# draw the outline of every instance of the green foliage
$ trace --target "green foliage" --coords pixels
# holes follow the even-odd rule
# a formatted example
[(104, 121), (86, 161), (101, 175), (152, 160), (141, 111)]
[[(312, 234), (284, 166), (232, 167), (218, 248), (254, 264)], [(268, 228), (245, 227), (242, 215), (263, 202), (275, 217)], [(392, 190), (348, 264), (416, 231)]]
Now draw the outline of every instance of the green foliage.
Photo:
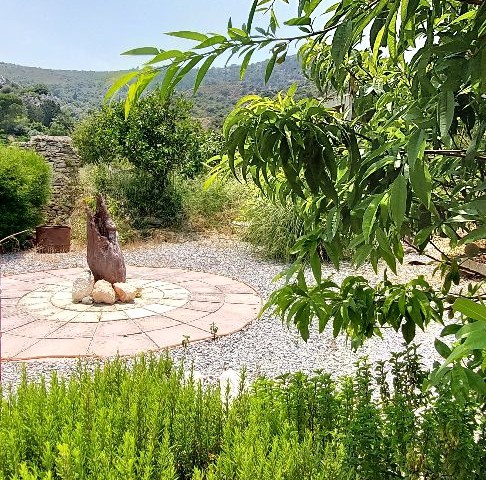
[[(296, 55), (288, 56), (285, 64), (277, 65), (267, 85), (263, 83), (263, 74), (266, 65), (263, 61), (248, 66), (243, 82), (239, 81), (239, 66), (229, 65), (223, 68), (214, 67), (210, 69), (197, 92), (193, 93), (192, 85), (196, 76), (196, 72), (189, 72), (186, 78), (182, 79), (177, 90), (194, 103), (192, 115), (205, 125), (220, 128), (226, 115), (230, 112), (236, 102), (243, 96), (252, 93), (268, 94), (287, 87), (294, 82), (302, 86), (304, 91), (310, 92), (311, 88), (298, 66)], [(39, 83), (46, 85), (48, 89), (74, 112), (76, 118), (81, 119), (92, 111), (100, 108), (105, 94), (117, 77), (129, 72), (108, 71), (104, 72), (55, 70), (27, 67), (0, 62), (0, 75), (26, 87)]]
[(485, 425), (478, 402), (456, 402), (448, 388), (442, 387), (441, 396), (420, 389), (427, 374), (422, 369), (414, 348), (410, 348), (378, 366), (374, 375), (366, 361), (361, 361), (354, 376), (336, 381), (323, 371), (307, 376), (300, 373), (285, 375), (276, 380), (259, 379), (249, 390), (241, 391), (230, 404), (218, 387), (205, 386), (185, 376), (182, 368), (174, 366), (168, 358), (140, 357), (129, 367), (117, 358), (94, 371), (80, 364), (75, 375), (65, 380), (53, 374), (50, 380), (32, 384), (24, 377), (16, 392), (4, 391), (0, 398), (0, 478), (46, 479), (90, 478), (201, 479), (278, 479), (345, 480), (351, 478), (367, 480), (391, 480), (397, 478), (444, 480), (450, 478), (474, 480), (483, 478), (486, 466), (484, 457)]
[(258, 252), (264, 256), (269, 258), (278, 260), (289, 261), (292, 257), (291, 251), (295, 243), (302, 233), (304, 228), (302, 219), (297, 211), (293, 206), (288, 204), (284, 206), (279, 203), (274, 203), (265, 198), (255, 196), (244, 209), (243, 218), (248, 222), (248, 226), (243, 232), (243, 239), (256, 247)]
[(108, 105), (93, 113), (76, 127), (73, 138), (84, 163), (98, 165), (97, 169), (93, 170), (95, 191), (108, 196), (110, 202), (122, 212), (132, 228), (180, 226), (185, 216), (182, 195), (187, 192), (186, 208), (204, 210), (205, 204), (194, 205), (195, 189), (190, 186), (195, 183), (188, 179), (197, 175), (204, 168), (204, 163), (216, 154), (221, 152), (222, 142), (220, 135), (213, 131), (203, 129), (201, 125), (190, 117), (190, 104), (179, 97), (164, 102), (155, 93), (142, 98), (126, 120), (122, 102)]
[(181, 176), (176, 177), (175, 182), (175, 187), (180, 193), (185, 216), (191, 227), (197, 230), (217, 229), (221, 230), (233, 228), (232, 222), (240, 218), (245, 199), (250, 193), (249, 188), (241, 184), (232, 178), (224, 179), (217, 178), (209, 185), (205, 185), (204, 173), (194, 178), (188, 178)]
[(22, 137), (30, 134), (41, 133), (59, 135), (65, 135), (69, 133), (73, 125), (72, 113), (66, 109), (61, 109), (58, 99), (51, 95), (46, 87), (40, 86), (33, 88), (23, 88), (7, 80), (3, 80), (4, 83), (0, 90), (0, 134), (18, 137)]
[(84, 163), (106, 163), (120, 158), (128, 160), (133, 166), (158, 178), (161, 184), (167, 182), (170, 172), (187, 168), (194, 173), (201, 169), (203, 151), (199, 152), (199, 144), (206, 144), (206, 138), (199, 124), (190, 118), (190, 104), (180, 97), (164, 101), (155, 93), (142, 98), (126, 120), (123, 103), (108, 105), (93, 113), (77, 126), (72, 136)]
[(51, 179), (51, 171), (47, 162), (39, 155), (31, 151), (22, 150), (15, 147), (0, 146), (0, 239), (18, 232), (32, 229), (41, 223), (43, 218), (43, 209), (46, 205), (50, 195)]
[(15, 135), (24, 133), (24, 127), (21, 120), (25, 113), (25, 108), (20, 98), (14, 94), (9, 92), (10, 93), (0, 93), (0, 131), (6, 134), (13, 134)]
[[(274, 1), (254, 0), (246, 23), (238, 30), (230, 22), (224, 34), (171, 33), (194, 42), (187, 51), (158, 51), (130, 81), (127, 110), (134, 104), (138, 94), (158, 75), (162, 76), (161, 93), (168, 96), (190, 70), (198, 66), (203, 74), (206, 59), (225, 54), (243, 56), (240, 73), (243, 77), (253, 51), (267, 48), (272, 52), (263, 76), (267, 82), (277, 64), (284, 62), (290, 45), (297, 42), (303, 71), (323, 94), (333, 93), (342, 99), (339, 110), (326, 109), (319, 99), (294, 100), (294, 89), (273, 99), (251, 96), (242, 99), (223, 124), (228, 151), (227, 164), (232, 173), (250, 179), (270, 198), (290, 201), (304, 213), (305, 233), (295, 246), (297, 261), (286, 273), (288, 285), (271, 297), (279, 313), (296, 323), (305, 338), (312, 319), (325, 323), (316, 306), (317, 296), (340, 324), (358, 323), (348, 330), (354, 344), (360, 344), (364, 337), (379, 333), (383, 325), (373, 319), (381, 316), (395, 328), (403, 322), (402, 333), (407, 342), (413, 338), (416, 327), (422, 328), (426, 319), (442, 320), (431, 312), (437, 299), (433, 293), (422, 306), (418, 293), (405, 297), (398, 306), (398, 317), (388, 317), (383, 302), (381, 313), (366, 315), (360, 306), (354, 319), (339, 321), (340, 306), (353, 302), (357, 289), (349, 289), (348, 296), (320, 296), (329, 286), (322, 278), (318, 252), (321, 247), (338, 268), (344, 253), (352, 251), (354, 264), (369, 261), (376, 271), (381, 260), (394, 272), (403, 259), (402, 241), (421, 252), (429, 245), (440, 252), (439, 269), (444, 276), (443, 295), (460, 282), (461, 259), (452, 259), (432, 240), (437, 236), (447, 237), (450, 247), (484, 238), (485, 219), (484, 204), (486, 145), (485, 73), (486, 57), (486, 3), (474, 0), (458, 1), (340, 1), (328, 8), (328, 17), (322, 17), (323, 0), (298, 0), (298, 15), (283, 22), (298, 31), (279, 39)], [(309, 257), (316, 286), (303, 283), (304, 259)], [(255, 13), (268, 16), (268, 28), (252, 28)], [(369, 300), (381, 293), (371, 287), (361, 286)], [(468, 372), (481, 375), (484, 387), (484, 372), (468, 368)], [(458, 375), (456, 385), (467, 384)], [(202, 80), (198, 74), (195, 87)], [(158, 68), (161, 60), (166, 68)]]
[(92, 172), (92, 177), (95, 193), (102, 193), (109, 199), (107, 203), (112, 204), (112, 210), (116, 211), (116, 216), (121, 217), (134, 229), (142, 229), (151, 226), (165, 227), (179, 225), (184, 217), (181, 194), (173, 183), (171, 179), (165, 184), (161, 183), (159, 179), (148, 173), (125, 162), (118, 162), (110, 165), (101, 164), (95, 167)]

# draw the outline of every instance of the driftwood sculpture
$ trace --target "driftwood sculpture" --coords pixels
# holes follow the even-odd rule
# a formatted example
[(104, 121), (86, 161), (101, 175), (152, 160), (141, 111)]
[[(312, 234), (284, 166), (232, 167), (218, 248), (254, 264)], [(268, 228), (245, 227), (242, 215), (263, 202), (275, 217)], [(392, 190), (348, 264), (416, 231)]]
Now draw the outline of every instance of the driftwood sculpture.
[(122, 283), (126, 281), (126, 269), (123, 257), (118, 241), (116, 227), (109, 215), (107, 209), (103, 196), (98, 194), (97, 201), (97, 205), (95, 215), (88, 208), (87, 215), (87, 262), (95, 281), (101, 280), (105, 280), (110, 283)]

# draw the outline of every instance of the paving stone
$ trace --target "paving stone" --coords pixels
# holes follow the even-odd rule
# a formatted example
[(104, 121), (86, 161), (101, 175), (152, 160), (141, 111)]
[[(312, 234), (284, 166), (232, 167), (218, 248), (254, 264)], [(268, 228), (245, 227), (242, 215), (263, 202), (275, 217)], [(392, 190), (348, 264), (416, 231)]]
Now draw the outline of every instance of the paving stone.
[(136, 323), (131, 320), (127, 319), (122, 320), (108, 321), (101, 322), (98, 326), (96, 332), (96, 336), (103, 337), (120, 336), (137, 334), (142, 333), (141, 329)]
[(189, 336), (189, 342), (192, 342), (205, 339), (211, 336), (208, 332), (190, 325), (181, 324), (168, 328), (147, 332), (147, 334), (157, 345), (159, 349), (177, 346), (181, 346), (184, 336)]
[(76, 338), (78, 337), (89, 338), (91, 339), (95, 333), (98, 327), (98, 323), (92, 323), (70, 322), (65, 324), (50, 334), (45, 337), (48, 338)]
[(39, 341), (23, 351), (19, 355), (19, 357), (24, 359), (28, 358), (49, 357), (66, 357), (85, 356), (88, 352), (88, 348), (91, 342), (91, 338), (78, 337), (69, 339), (61, 338), (46, 338)]
[(261, 301), (248, 286), (222, 276), (180, 269), (145, 267), (128, 267), (128, 283), (142, 287), (142, 297), (135, 299), (133, 303), (109, 305), (98, 304), (86, 305), (72, 302), (71, 293), (72, 281), (84, 271), (80, 268), (53, 270), (22, 275), (22, 280), (14, 275), (5, 280), (2, 276), (3, 328), (4, 357), (20, 359), (80, 356), (99, 356), (128, 355), (180, 345), (186, 334), (191, 342), (213, 337), (210, 331), (212, 322), (218, 327), (218, 335), (237, 330), (256, 317)]
[(132, 319), (137, 318), (141, 318), (154, 315), (155, 312), (148, 310), (144, 308), (134, 308), (126, 310), (126, 315), (127, 313), (128, 317)]
[(182, 322), (161, 315), (154, 316), (136, 319), (134, 321), (140, 328), (142, 331), (147, 332), (154, 330), (169, 328), (180, 324)]
[(142, 333), (138, 334), (123, 336), (115, 336), (105, 337), (95, 336), (92, 341), (88, 349), (88, 355), (94, 355), (102, 357), (108, 357), (118, 355), (133, 355), (141, 352), (158, 350), (158, 345), (145, 334)]
[(117, 321), (129, 319), (126, 313), (122, 311), (112, 311), (110, 312), (104, 311), (101, 313), (100, 320), (101, 322), (112, 321)]

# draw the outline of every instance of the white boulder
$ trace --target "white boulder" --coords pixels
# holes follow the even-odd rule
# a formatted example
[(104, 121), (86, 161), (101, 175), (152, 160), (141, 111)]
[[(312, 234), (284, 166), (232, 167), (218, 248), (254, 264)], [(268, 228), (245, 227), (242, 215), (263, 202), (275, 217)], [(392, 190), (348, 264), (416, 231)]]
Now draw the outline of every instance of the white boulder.
[(91, 295), (93, 301), (97, 303), (114, 304), (116, 300), (116, 295), (115, 291), (112, 286), (108, 281), (104, 280), (98, 280), (94, 285)]
[(139, 288), (136, 287), (127, 283), (113, 283), (113, 287), (119, 300), (124, 303), (132, 302), (136, 298), (139, 293)]
[(72, 298), (73, 302), (80, 302), (84, 298), (91, 295), (94, 285), (94, 279), (90, 271), (86, 271), (80, 276), (74, 280), (73, 284), (72, 293)]

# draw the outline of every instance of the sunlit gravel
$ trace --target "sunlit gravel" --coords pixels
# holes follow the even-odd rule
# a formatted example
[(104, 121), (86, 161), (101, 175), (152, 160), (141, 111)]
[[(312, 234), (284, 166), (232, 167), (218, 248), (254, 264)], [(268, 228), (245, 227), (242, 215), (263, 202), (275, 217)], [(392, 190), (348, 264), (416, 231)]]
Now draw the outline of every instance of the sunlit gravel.
[[(366, 355), (372, 363), (389, 357), (391, 352), (400, 350), (404, 345), (400, 335), (391, 330), (385, 330), (383, 339), (375, 338), (369, 341), (358, 352), (352, 352), (344, 337), (333, 338), (331, 330), (327, 330), (322, 334), (313, 331), (307, 343), (302, 340), (293, 326), (289, 328), (276, 318), (266, 314), (241, 331), (228, 336), (173, 349), (170, 354), (175, 360), (183, 360), (187, 366), (193, 365), (196, 371), (209, 381), (217, 379), (225, 368), (237, 370), (246, 369), (249, 379), (261, 375), (274, 377), (290, 371), (310, 371), (322, 369), (337, 377), (352, 372), (357, 359)], [(272, 280), (283, 268), (283, 264), (262, 259), (246, 244), (232, 239), (212, 237), (173, 243), (162, 243), (126, 249), (124, 253), (127, 264), (158, 267), (176, 267), (222, 274), (244, 282), (251, 286), (266, 300), (274, 287)], [(38, 254), (31, 252), (0, 256), (2, 275), (45, 270), (53, 268), (86, 267), (85, 253), (81, 251), (64, 254)], [(56, 371), (67, 376), (77, 368), (78, 361), (70, 359), (24, 362), (3, 362), (2, 367), (2, 385), (17, 384), (24, 363), (29, 378), (37, 378), (41, 375)], [(425, 333), (421, 332), (416, 337), (425, 365), (430, 366), (437, 357), (432, 341), (441, 329), (441, 325), (432, 325)], [(413, 254), (408, 254), (399, 272), (400, 281), (405, 281), (422, 273), (430, 278), (433, 269), (431, 265), (409, 265), (412, 260), (424, 262), (428, 260)], [(323, 275), (331, 275), (336, 282), (357, 271), (345, 264), (338, 273), (329, 264), (324, 268)], [(373, 281), (379, 280), (370, 267), (364, 267), (358, 272)], [(98, 362), (89, 360), (88, 364), (93, 366)]]

